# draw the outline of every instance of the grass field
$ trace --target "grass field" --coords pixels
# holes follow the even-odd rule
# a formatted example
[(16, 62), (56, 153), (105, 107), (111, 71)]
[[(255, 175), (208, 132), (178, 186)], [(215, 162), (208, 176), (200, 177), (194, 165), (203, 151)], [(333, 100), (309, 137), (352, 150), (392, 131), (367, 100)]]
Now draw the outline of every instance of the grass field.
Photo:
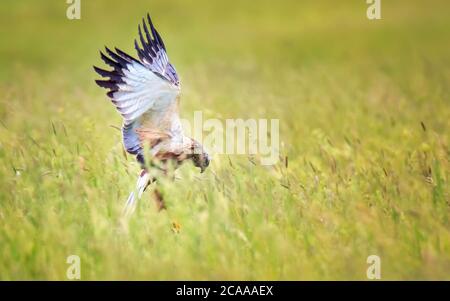
[[(374, 254), (381, 258), (381, 279), (450, 279), (450, 134), (450, 25), (448, 1), (382, 1), (382, 21), (369, 21), (366, 17), (366, 1), (132, 1), (81, 1), (81, 20), (67, 20), (65, 1), (18, 1), (0, 2), (0, 280), (35, 279), (66, 280), (67, 256), (74, 254), (81, 258), (81, 279), (172, 279), (321, 280), (366, 279), (367, 257)], [(105, 46), (116, 46), (134, 55), (133, 43), (140, 20), (149, 11), (165, 41), (170, 58), (180, 74), (183, 87), (181, 116), (190, 119), (194, 110), (201, 110), (206, 118), (278, 118), (280, 122), (280, 160), (275, 166), (263, 166), (245, 156), (216, 155), (207, 171), (201, 175), (190, 163), (182, 166), (176, 183), (162, 182), (169, 210), (158, 213), (148, 191), (128, 224), (120, 219), (122, 207), (140, 171), (133, 157), (124, 155), (119, 128), (122, 120), (95, 81), (92, 65), (101, 65), (98, 51)], [(179, 233), (172, 231), (173, 221), (181, 225)]]

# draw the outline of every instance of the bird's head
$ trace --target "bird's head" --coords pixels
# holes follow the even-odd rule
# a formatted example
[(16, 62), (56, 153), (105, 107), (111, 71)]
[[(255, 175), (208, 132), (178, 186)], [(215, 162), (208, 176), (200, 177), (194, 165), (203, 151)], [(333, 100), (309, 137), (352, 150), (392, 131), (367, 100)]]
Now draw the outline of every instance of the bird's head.
[(193, 139), (192, 138), (191, 150), (192, 154), (191, 159), (193, 163), (195, 166), (200, 168), (202, 174), (204, 172), (209, 165), (210, 161), (209, 155), (208, 154), (200, 143)]

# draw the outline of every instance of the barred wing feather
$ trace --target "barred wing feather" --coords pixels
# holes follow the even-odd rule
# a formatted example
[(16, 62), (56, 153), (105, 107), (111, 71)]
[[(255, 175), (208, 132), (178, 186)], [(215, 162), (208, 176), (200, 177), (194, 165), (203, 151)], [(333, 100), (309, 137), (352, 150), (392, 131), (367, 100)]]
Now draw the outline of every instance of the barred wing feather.
[(144, 35), (139, 25), (139, 37), (142, 47), (141, 49), (135, 39), (135, 47), (140, 59), (136, 59), (117, 48), (113, 51), (106, 47), (106, 55), (100, 51), (101, 59), (114, 70), (109, 71), (94, 66), (94, 70), (100, 75), (110, 79), (104, 80), (95, 80), (98, 85), (109, 90), (107, 94), (123, 118), (123, 139), (126, 150), (133, 154), (138, 154), (142, 149), (142, 142), (135, 130), (149, 124), (161, 130), (170, 131), (170, 127), (158, 128), (158, 123), (162, 116), (169, 116), (178, 129), (179, 119), (176, 107), (180, 89), (178, 76), (174, 68), (169, 62), (163, 41), (153, 25), (149, 15), (146, 17), (150, 27), (150, 31), (144, 19), (143, 21)]

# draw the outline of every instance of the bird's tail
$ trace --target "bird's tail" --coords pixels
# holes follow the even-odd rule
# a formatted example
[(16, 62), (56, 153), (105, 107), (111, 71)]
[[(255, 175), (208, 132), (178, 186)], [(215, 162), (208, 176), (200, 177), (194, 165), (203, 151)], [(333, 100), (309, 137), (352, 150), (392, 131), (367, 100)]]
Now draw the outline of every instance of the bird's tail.
[(135, 190), (131, 192), (127, 200), (122, 212), (123, 216), (128, 216), (132, 214), (136, 208), (137, 202), (141, 197), (143, 193), (146, 188), (150, 183), (150, 175), (146, 170), (142, 170), (137, 182)]

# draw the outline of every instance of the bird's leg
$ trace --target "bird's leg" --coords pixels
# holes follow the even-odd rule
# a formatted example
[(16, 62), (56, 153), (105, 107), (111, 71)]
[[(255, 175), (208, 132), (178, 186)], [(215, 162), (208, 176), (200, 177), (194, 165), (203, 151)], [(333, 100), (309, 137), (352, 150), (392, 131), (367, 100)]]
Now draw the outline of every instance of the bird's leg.
[[(163, 195), (158, 187), (158, 183), (153, 191), (153, 197), (155, 201), (158, 211), (162, 211), (163, 209), (167, 209), (164, 200)], [(167, 169), (165, 166), (161, 167), (162, 166), (157, 166), (160, 171), (161, 171), (163, 176), (167, 176)], [(164, 166), (167, 163), (163, 163)], [(153, 180), (156, 182), (156, 179)]]
[(153, 196), (155, 200), (157, 207), (158, 211), (160, 211), (166, 208), (163, 197), (162, 193), (160, 192), (158, 188), (155, 188), (153, 192)]

